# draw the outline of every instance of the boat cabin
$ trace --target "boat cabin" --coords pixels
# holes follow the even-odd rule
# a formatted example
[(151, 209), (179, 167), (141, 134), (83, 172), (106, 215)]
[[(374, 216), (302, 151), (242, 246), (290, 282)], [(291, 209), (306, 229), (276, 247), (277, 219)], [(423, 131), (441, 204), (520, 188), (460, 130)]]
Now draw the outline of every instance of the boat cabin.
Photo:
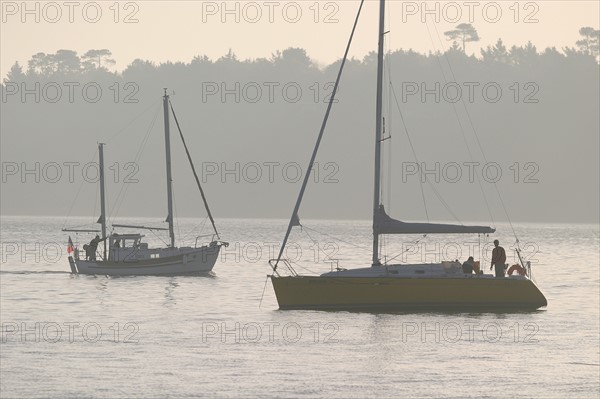
[(142, 258), (146, 258), (148, 257), (145, 253), (148, 249), (148, 243), (142, 243), (141, 241), (144, 235), (140, 234), (116, 234), (116, 233), (109, 236), (109, 261), (117, 262), (130, 260), (131, 261)]

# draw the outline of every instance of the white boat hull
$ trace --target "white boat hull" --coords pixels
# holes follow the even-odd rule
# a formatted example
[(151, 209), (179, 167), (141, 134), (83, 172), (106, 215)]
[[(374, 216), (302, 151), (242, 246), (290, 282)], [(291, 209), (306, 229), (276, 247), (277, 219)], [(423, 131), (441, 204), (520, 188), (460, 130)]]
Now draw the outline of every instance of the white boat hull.
[(211, 272), (217, 260), (222, 244), (195, 248), (177, 255), (157, 258), (117, 262), (111, 261), (102, 261), (74, 260), (71, 256), (69, 260), (72, 272), (76, 274), (93, 275), (127, 276), (136, 275), (179, 275)]

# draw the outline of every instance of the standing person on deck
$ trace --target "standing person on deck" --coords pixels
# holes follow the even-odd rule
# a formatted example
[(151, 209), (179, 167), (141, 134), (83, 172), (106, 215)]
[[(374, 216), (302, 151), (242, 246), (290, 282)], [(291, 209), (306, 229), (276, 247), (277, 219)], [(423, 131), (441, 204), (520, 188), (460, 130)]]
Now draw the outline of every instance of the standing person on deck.
[(106, 237), (102, 239), (97, 234), (95, 238), (91, 240), (90, 244), (88, 246), (90, 258), (90, 260), (95, 261), (96, 259), (96, 254), (97, 248), (99, 243), (106, 240), (107, 239)]
[(492, 252), (492, 259), (490, 269), (491, 271), (493, 266), (495, 269), (495, 277), (505, 277), (505, 271), (506, 255), (505, 251), (503, 247), (499, 246), (499, 241), (494, 239), (494, 245), (495, 247)]

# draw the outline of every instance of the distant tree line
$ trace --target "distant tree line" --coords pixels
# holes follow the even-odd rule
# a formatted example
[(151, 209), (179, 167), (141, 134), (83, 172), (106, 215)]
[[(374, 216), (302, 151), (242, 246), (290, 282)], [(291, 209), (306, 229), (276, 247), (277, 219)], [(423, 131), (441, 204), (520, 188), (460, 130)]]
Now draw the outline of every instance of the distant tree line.
[[(525, 48), (513, 46), (508, 54), (506, 49), (500, 38), (494, 47), (488, 46), (486, 50), (481, 50), (483, 60), (493, 60), (501, 62), (516, 64), (523, 60), (525, 54), (534, 55), (535, 47), (529, 42)], [(600, 30), (593, 29), (592, 27), (583, 27), (578, 31), (582, 38), (576, 42), (577, 48), (567, 47), (562, 50), (567, 55), (577, 55), (577, 53), (591, 56), (597, 58), (600, 52)], [(471, 24), (461, 23), (453, 30), (447, 31), (443, 34), (453, 41), (453, 50), (459, 49), (459, 42), (462, 42), (462, 51), (466, 54), (466, 43), (481, 41), (477, 31)]]
[[(582, 27), (579, 31), (582, 39), (577, 41), (575, 47), (565, 47), (561, 51), (552, 46), (541, 52), (530, 42), (523, 46), (506, 47), (502, 39), (498, 39), (495, 45), (480, 50), (481, 58), (466, 55), (466, 43), (479, 41), (480, 38), (475, 28), (470, 24), (460, 24), (453, 30), (445, 32), (448, 39), (453, 41), (453, 45), (443, 54), (439, 52), (419, 55), (411, 50), (407, 52), (400, 50), (395, 53), (407, 53), (427, 58), (443, 55), (452, 55), (459, 57), (460, 53), (471, 61), (502, 63), (508, 65), (524, 65), (536, 63), (545, 58), (565, 59), (584, 58), (591, 58), (597, 61), (600, 53), (600, 30), (589, 27)], [(3, 81), (8, 82), (22, 81), (30, 78), (72, 76), (96, 73), (120, 75), (109, 71), (108, 69), (116, 64), (109, 49), (91, 49), (79, 57), (76, 51), (61, 49), (54, 54), (38, 53), (32, 56), (25, 69), (16, 61)], [(271, 57), (240, 61), (231, 50), (225, 55), (214, 61), (205, 56), (196, 56), (189, 64), (168, 62), (158, 66), (147, 60), (135, 59), (121, 74), (126, 74), (134, 72), (151, 72), (163, 66), (181, 68), (212, 64), (221, 66), (225, 64), (233, 65), (240, 64), (258, 66), (291, 68), (295, 70), (312, 69), (316, 68), (304, 50), (291, 48), (280, 52), (276, 52)], [(361, 62), (366, 63), (372, 59), (374, 54), (370, 53)]]
[[(43, 161), (78, 162), (82, 165), (89, 161), (98, 141), (108, 142), (107, 156), (124, 164), (135, 159), (136, 149), (146, 149), (137, 175), (140, 184), (129, 185), (130, 195), (165, 195), (153, 182), (164, 173), (162, 163), (154, 161), (164, 156), (160, 115), (163, 88), (168, 88), (199, 172), (204, 173), (216, 165), (220, 171), (207, 176), (214, 212), (221, 217), (286, 217), (299, 187), (282, 177), (283, 165), (303, 165), (319, 131), (341, 60), (324, 66), (313, 61), (302, 48), (288, 48), (261, 59), (242, 60), (232, 50), (214, 60), (201, 54), (189, 61), (155, 63), (138, 58), (114, 73), (115, 58), (108, 49), (94, 49), (80, 54), (69, 50), (34, 54), (26, 65), (15, 64), (0, 87), (2, 102), (2, 150), (8, 161), (29, 168)], [(389, 185), (390, 203), (400, 200), (404, 214), (391, 209), (393, 216), (423, 221), (420, 180), (399, 181), (405, 163), (417, 158), (429, 166), (470, 160), (467, 144), (488, 149), (489, 160), (501, 164), (504, 171), (501, 189), (517, 220), (558, 221), (590, 221), (598, 219), (599, 99), (598, 29), (582, 27), (580, 40), (566, 48), (539, 48), (525, 41), (514, 47), (499, 39), (473, 55), (474, 44), (481, 38), (473, 26), (459, 25), (445, 35), (450, 46), (443, 52), (421, 53), (408, 49), (389, 52), (386, 62), (386, 137), (390, 137), (389, 177), (398, 181)], [(319, 156), (319, 182), (313, 181), (302, 217), (369, 218), (370, 190), (356, 189), (372, 185), (371, 154), (373, 123), (377, 53), (371, 52), (360, 59), (348, 59)], [(20, 184), (16, 175), (2, 192), (3, 209), (15, 215), (34, 208), (39, 215), (65, 211), (74, 191), (65, 174), (59, 184)], [(178, 140), (173, 137), (173, 165), (177, 175), (180, 214), (197, 215), (197, 191)], [(472, 201), (464, 201), (465, 193), (476, 194), (468, 177), (453, 185), (440, 180), (440, 188), (455, 213), (487, 221), (485, 207), (475, 208)], [(162, 201), (137, 201), (123, 206), (123, 215), (160, 215)], [(273, 181), (270, 169), (261, 168), (262, 180), (251, 184), (243, 178), (244, 165), (269, 165), (278, 164)], [(517, 184), (513, 172), (519, 171), (519, 182), (529, 175), (524, 165), (537, 166), (540, 184)], [(440, 220), (450, 216), (441, 202), (430, 213)], [(337, 184), (320, 184), (332, 172), (324, 166), (335, 165)], [(501, 209), (491, 190), (491, 208)], [(89, 199), (94, 203), (94, 184)]]

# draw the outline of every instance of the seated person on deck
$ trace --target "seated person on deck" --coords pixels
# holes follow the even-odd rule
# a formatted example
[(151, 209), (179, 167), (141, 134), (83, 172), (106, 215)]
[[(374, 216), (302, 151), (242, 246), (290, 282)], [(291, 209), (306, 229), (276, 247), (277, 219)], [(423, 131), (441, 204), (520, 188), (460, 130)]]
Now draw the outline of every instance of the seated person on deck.
[(474, 259), (471, 255), (466, 262), (465, 260), (465, 262), (462, 265), (463, 272), (466, 274), (472, 274), (474, 269), (475, 264)]

